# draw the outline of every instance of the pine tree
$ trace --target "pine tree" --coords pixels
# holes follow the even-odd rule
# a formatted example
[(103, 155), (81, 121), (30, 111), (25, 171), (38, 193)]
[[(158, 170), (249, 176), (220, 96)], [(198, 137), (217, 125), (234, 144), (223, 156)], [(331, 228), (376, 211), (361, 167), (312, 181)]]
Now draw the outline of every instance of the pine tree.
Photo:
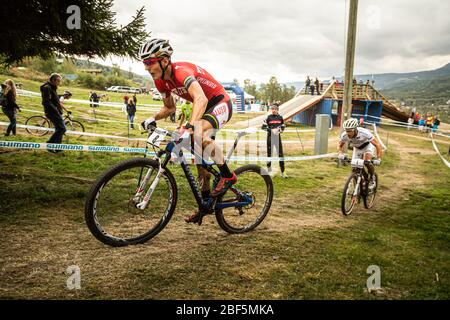
[[(56, 53), (67, 55), (78, 55), (91, 58), (96, 57), (104, 58), (109, 55), (136, 58), (139, 46), (149, 35), (145, 30), (144, 6), (138, 10), (130, 23), (125, 26), (117, 26), (115, 22), (115, 14), (112, 10), (113, 0), (2, 0), (0, 15), (0, 64), (7, 65), (20, 61), (27, 57), (38, 56), (45, 59)], [(80, 10), (80, 29), (68, 28), (73, 20), (73, 12), (67, 9), (73, 5), (78, 6)]]

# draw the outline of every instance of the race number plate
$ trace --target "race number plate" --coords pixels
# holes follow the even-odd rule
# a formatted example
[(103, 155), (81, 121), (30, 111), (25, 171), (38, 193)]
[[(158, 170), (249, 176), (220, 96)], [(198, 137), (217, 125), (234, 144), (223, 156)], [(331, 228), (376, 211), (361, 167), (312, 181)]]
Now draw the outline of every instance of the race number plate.
[(362, 159), (352, 159), (351, 162), (351, 166), (357, 168), (363, 168), (364, 166), (364, 160)]
[(149, 137), (147, 141), (150, 144), (156, 147), (159, 147), (161, 143), (165, 138), (168, 132), (167, 130), (156, 128), (152, 134)]

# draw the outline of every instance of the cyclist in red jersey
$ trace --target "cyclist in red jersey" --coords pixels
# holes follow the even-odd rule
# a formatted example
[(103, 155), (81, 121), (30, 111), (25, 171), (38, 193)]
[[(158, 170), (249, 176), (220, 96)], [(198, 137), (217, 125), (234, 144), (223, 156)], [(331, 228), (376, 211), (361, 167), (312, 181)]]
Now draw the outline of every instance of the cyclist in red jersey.
[[(201, 135), (201, 144), (203, 149), (211, 150), (210, 155), (218, 167), (221, 174), (221, 178), (215, 189), (210, 193), (210, 182), (211, 174), (198, 163), (197, 167), (203, 198), (222, 196), (237, 180), (235, 173), (231, 172), (224, 160), (223, 152), (215, 142), (212, 133), (222, 128), (230, 119), (232, 115), (232, 105), (229, 97), (221, 84), (214, 79), (206, 70), (192, 63), (185, 62), (171, 63), (171, 57), (173, 50), (168, 40), (158, 39), (153, 39), (141, 45), (139, 55), (143, 61), (145, 68), (152, 76), (156, 87), (163, 97), (163, 106), (157, 114), (142, 123), (143, 128), (147, 130), (150, 125), (155, 125), (157, 120), (164, 119), (176, 110), (176, 104), (171, 94), (177, 95), (193, 103), (192, 114), (186, 125), (180, 130), (187, 130), (190, 134)], [(206, 212), (195, 212), (194, 214), (186, 218), (186, 222), (196, 222)]]

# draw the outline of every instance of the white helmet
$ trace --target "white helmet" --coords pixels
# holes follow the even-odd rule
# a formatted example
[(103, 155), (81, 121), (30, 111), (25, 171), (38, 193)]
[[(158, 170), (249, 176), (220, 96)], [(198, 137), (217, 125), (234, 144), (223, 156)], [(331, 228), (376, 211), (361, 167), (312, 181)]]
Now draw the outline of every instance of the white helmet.
[(140, 45), (139, 55), (142, 60), (152, 58), (157, 58), (161, 57), (166, 56), (170, 58), (173, 52), (173, 49), (170, 44), (168, 40), (160, 39), (152, 39)]
[(349, 118), (351, 119), (347, 119), (343, 124), (343, 128), (346, 130), (356, 129), (357, 128), (359, 124), (358, 120), (354, 118)]

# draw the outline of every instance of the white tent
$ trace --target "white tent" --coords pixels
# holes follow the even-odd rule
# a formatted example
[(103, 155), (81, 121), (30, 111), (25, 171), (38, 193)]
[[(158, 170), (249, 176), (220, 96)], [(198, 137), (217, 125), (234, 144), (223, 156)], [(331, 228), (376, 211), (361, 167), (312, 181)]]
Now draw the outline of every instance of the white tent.
[(244, 98), (245, 100), (250, 99), (254, 99), (256, 98), (252, 95), (251, 95), (248, 93), (244, 91)]

